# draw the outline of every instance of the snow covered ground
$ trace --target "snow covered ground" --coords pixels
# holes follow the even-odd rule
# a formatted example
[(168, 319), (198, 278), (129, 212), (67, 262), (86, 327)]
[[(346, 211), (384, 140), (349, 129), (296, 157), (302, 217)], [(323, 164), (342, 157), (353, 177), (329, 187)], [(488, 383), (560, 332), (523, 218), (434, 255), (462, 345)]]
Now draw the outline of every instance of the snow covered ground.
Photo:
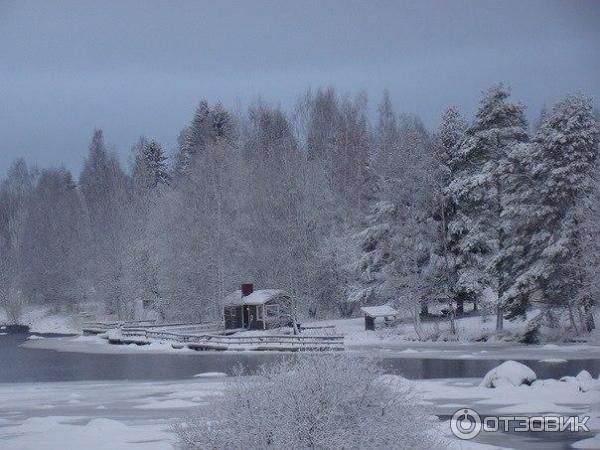
[(8, 450), (17, 449), (55, 450), (74, 449), (154, 449), (159, 450), (172, 448), (174, 437), (169, 428), (173, 421), (186, 416), (192, 407), (205, 407), (213, 396), (220, 395), (223, 385), (219, 376), (200, 377), (201, 381), (167, 382), (100, 382), (18, 383), (0, 384), (0, 448)]
[[(461, 340), (453, 342), (435, 341), (416, 341), (412, 324), (406, 324), (394, 329), (379, 329), (375, 331), (365, 331), (363, 318), (353, 318), (315, 322), (305, 325), (334, 325), (336, 333), (345, 335), (345, 344), (346, 350), (368, 354), (378, 353), (382, 356), (398, 358), (484, 359), (494, 360), (501, 359), (534, 360), (543, 361), (549, 364), (563, 362), (568, 360), (600, 358), (600, 346), (595, 343), (571, 343), (531, 345), (500, 341), (476, 342)], [(96, 336), (78, 336), (74, 337), (46, 339), (23, 344), (27, 347), (62, 351), (96, 353), (157, 353), (202, 354), (188, 349), (173, 349), (169, 343), (153, 342), (149, 345), (140, 346), (134, 345), (110, 345), (106, 340)], [(459, 320), (459, 327), (472, 330), (481, 324), (481, 317), (470, 317)], [(67, 326), (69, 322), (63, 318), (63, 327), (54, 328), (75, 331)]]
[[(0, 448), (8, 450), (25, 449), (48, 450), (64, 450), (66, 442), (71, 448), (102, 449), (171, 449), (175, 440), (169, 425), (184, 418), (195, 408), (205, 409), (210, 415), (210, 404), (224, 391), (227, 379), (217, 373), (198, 374), (190, 380), (159, 382), (92, 382), (18, 383), (0, 384)], [(531, 386), (505, 386), (493, 389), (480, 386), (482, 379), (441, 379), (443, 380), (409, 382), (423, 399), (422, 403), (431, 407), (436, 414), (451, 414), (459, 408), (468, 406), (474, 408), (481, 414), (544, 413), (591, 414), (595, 417), (587, 424), (600, 433), (600, 411), (592, 409), (591, 405), (600, 403), (600, 390), (580, 391), (580, 383), (551, 380), (535, 383)], [(486, 445), (479, 443), (454, 441), (454, 448), (464, 450), (510, 448), (515, 436), (497, 436), (502, 444)], [(584, 448), (597, 442), (590, 437)], [(530, 445), (516, 448), (538, 448), (535, 442)], [(558, 448), (551, 445), (545, 448)]]
[[(78, 317), (64, 314), (58, 314), (50, 312), (48, 308), (42, 307), (27, 307), (21, 319), (21, 324), (29, 326), (31, 332), (38, 333), (76, 334), (81, 332), (81, 328), (82, 322)], [(4, 311), (0, 308), (0, 324), (5, 323), (6, 319)]]
[[(307, 323), (306, 326), (315, 325), (334, 325), (337, 331), (345, 335), (346, 349), (370, 354), (375, 351), (382, 353), (387, 357), (420, 358), (497, 359), (544, 360), (550, 363), (573, 359), (581, 359), (600, 358), (600, 346), (594, 342), (533, 345), (526, 345), (513, 342), (499, 341), (476, 342), (473, 339), (482, 334), (493, 334), (494, 322), (483, 322), (481, 317), (467, 317), (457, 320), (459, 337), (457, 341), (418, 341), (412, 323), (406, 323), (394, 328), (381, 328), (374, 331), (365, 331), (363, 318), (341, 319)], [(507, 330), (516, 330), (523, 326), (520, 322), (507, 322)], [(434, 327), (431, 323), (424, 322), (423, 327)]]

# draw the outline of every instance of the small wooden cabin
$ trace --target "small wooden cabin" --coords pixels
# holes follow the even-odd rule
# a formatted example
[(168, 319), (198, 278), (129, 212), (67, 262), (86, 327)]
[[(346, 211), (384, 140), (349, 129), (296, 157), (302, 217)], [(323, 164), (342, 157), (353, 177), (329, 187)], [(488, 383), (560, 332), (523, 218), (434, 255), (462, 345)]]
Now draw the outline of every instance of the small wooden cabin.
[(225, 329), (263, 329), (276, 328), (289, 321), (287, 310), (290, 304), (290, 296), (283, 290), (270, 289), (256, 290), (255, 292), (251, 283), (242, 284), (241, 289), (230, 294), (225, 299), (223, 312), (224, 316)]
[(399, 312), (393, 308), (387, 305), (381, 305), (383, 306), (362, 307), (361, 310), (364, 314), (365, 322), (365, 330), (375, 330), (375, 320), (378, 318), (383, 318), (384, 324), (387, 325), (393, 321), (399, 314)]

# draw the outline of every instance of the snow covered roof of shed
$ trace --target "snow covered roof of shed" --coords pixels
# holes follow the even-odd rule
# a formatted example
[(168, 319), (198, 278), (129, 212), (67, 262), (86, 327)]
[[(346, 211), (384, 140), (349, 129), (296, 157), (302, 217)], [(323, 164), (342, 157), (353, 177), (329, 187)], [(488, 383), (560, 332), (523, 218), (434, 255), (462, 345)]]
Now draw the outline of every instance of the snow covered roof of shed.
[(361, 311), (366, 315), (372, 317), (378, 317), (396, 316), (400, 313), (393, 308), (387, 305), (380, 305), (382, 306), (361, 307)]
[(289, 297), (288, 293), (282, 290), (276, 289), (264, 289), (260, 290), (257, 290), (246, 296), (242, 296), (241, 290), (234, 291), (225, 298), (225, 305), (262, 305), (275, 298), (280, 297)]

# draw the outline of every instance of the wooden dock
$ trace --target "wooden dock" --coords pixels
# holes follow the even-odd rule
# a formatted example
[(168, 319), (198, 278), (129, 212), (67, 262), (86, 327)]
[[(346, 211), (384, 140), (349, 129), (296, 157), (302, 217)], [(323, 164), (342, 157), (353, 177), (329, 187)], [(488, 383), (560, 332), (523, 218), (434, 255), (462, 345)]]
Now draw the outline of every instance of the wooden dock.
[(143, 320), (139, 321), (87, 321), (83, 322), (83, 326), (82, 330), (84, 335), (93, 335), (105, 333), (110, 330), (124, 327), (133, 326), (152, 326), (155, 322), (155, 320)]
[(94, 322), (85, 324), (83, 333), (92, 334), (106, 333), (106, 337), (111, 344), (128, 344), (145, 345), (155, 342), (169, 343), (175, 349), (187, 348), (199, 351), (284, 351), (288, 352), (309, 351), (344, 351), (344, 335), (335, 335), (334, 328), (324, 329), (308, 329), (303, 333), (296, 335), (281, 334), (277, 335), (263, 334), (241, 335), (237, 333), (231, 334), (231, 330), (225, 331), (217, 323), (158, 324), (120, 323), (116, 322)]

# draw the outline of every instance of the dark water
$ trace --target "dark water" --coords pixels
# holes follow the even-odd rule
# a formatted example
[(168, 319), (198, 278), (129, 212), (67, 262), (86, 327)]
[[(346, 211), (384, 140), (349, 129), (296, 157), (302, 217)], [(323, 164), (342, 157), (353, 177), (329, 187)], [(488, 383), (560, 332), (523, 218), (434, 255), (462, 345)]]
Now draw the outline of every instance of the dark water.
[[(8, 334), (0, 337), (0, 382), (35, 382), (58, 381), (113, 380), (164, 380), (185, 379), (202, 372), (223, 372), (231, 374), (239, 364), (249, 373), (253, 373), (260, 365), (270, 363), (287, 355), (279, 353), (207, 352), (200, 354), (149, 354), (145, 353), (111, 354), (96, 354), (61, 352), (43, 349), (24, 348), (19, 345), (27, 340), (28, 334)], [(394, 358), (386, 357), (379, 360), (386, 372), (401, 375), (413, 379), (452, 378), (483, 377), (487, 371), (500, 364), (504, 360), (471, 360)], [(596, 359), (576, 360), (561, 363), (544, 363), (536, 361), (522, 361), (533, 369), (540, 378), (557, 378), (564, 375), (575, 375), (585, 368), (595, 377), (600, 371), (600, 360)], [(48, 339), (53, 335), (45, 335)]]
[[(482, 377), (490, 370), (505, 361), (507, 359), (496, 360), (492, 359), (486, 360), (466, 359), (416, 359), (386, 358), (382, 360), (383, 367), (390, 373), (399, 374), (411, 379), (456, 378)], [(532, 369), (536, 374), (538, 378), (559, 378), (565, 375), (575, 376), (582, 370), (588, 370), (595, 378), (600, 372), (600, 359), (583, 359), (581, 360), (573, 360), (557, 363), (546, 363), (535, 360), (518, 360)]]

